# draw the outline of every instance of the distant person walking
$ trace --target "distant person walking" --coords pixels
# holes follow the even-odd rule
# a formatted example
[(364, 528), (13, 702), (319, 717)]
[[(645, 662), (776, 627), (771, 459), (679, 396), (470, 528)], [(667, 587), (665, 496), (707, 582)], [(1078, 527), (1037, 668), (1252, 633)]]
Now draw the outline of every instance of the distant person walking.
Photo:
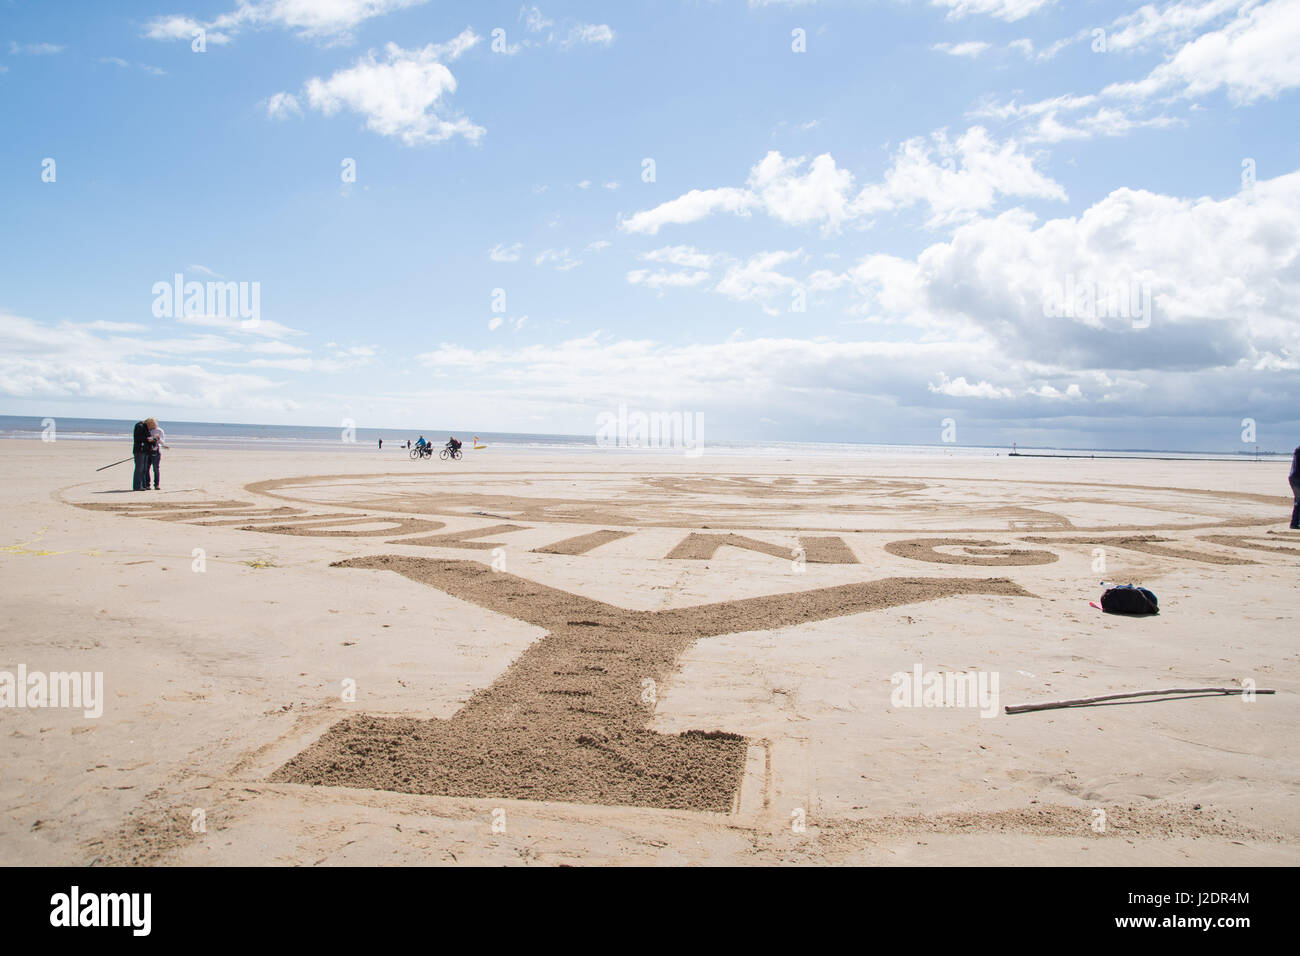
[(378, 442), (378, 450), (382, 452), (383, 439), (379, 437)]
[(1300, 447), (1297, 447), (1294, 452), (1289, 478), (1290, 485), (1294, 500), (1294, 505), (1290, 525), (1291, 529), (1300, 530)]
[(151, 417), (144, 421), (149, 430), (149, 448), (143, 488), (147, 490), (149, 486), (150, 471), (152, 470), (153, 490), (160, 490), (160, 472), (161, 450), (168, 447), (165, 443), (165, 433), (159, 426), (157, 420)]
[(133, 491), (147, 490), (147, 474), (149, 466), (150, 447), (149, 442), (149, 426), (145, 420), (135, 422), (133, 437), (133, 454), (134, 460)]

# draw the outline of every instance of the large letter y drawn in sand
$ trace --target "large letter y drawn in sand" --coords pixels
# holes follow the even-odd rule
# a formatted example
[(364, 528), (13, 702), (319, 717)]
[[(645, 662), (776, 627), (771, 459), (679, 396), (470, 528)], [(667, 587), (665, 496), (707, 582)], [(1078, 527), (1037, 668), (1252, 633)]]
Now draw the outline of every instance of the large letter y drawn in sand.
[(276, 781), (381, 789), (412, 793), (626, 805), (729, 812), (741, 780), (748, 741), (732, 733), (692, 731), (677, 735), (648, 730), (650, 711), (641, 699), (644, 678), (661, 682), (671, 675), (681, 654), (697, 639), (753, 630), (768, 630), (959, 594), (1035, 596), (1002, 578), (894, 578), (657, 612), (628, 610), (552, 588), (469, 561), (428, 559), (389, 555), (339, 561), (334, 567), (390, 570), (487, 609), (545, 628), (548, 634), (532, 645), (491, 685), (477, 693), (449, 720), (360, 716), (342, 720), (271, 776)]

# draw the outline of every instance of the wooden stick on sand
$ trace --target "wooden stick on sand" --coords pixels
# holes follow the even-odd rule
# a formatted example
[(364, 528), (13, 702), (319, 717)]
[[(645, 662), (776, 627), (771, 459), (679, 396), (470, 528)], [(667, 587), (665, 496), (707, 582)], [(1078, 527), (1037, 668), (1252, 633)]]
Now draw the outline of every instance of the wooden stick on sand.
[[(1246, 693), (1246, 688), (1212, 687), (1184, 688), (1115, 694), (1086, 698), (1021, 705), (1008, 705), (1003, 709), (1008, 714), (1072, 707), (1113, 700), (1163, 695), (1184, 694), (1202, 694), (1217, 693), (1226, 695)], [(1275, 694), (1275, 689), (1257, 689), (1252, 693), (1261, 694)]]

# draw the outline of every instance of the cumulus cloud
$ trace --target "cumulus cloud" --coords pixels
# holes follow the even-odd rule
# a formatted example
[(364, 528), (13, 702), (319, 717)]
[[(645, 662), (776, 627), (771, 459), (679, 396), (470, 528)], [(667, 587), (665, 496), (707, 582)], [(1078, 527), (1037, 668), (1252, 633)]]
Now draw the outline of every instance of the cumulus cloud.
[(837, 233), (845, 223), (920, 204), (927, 207), (931, 227), (955, 223), (992, 208), (1001, 198), (1066, 200), (1066, 190), (1040, 170), (1012, 139), (998, 145), (983, 127), (975, 126), (953, 141), (942, 130), (927, 139), (918, 137), (902, 144), (882, 182), (868, 184), (854, 196), (854, 178), (848, 170), (839, 168), (831, 154), (822, 154), (808, 163), (804, 157), (788, 158), (773, 150), (751, 169), (745, 188), (733, 187), (691, 191), (656, 207), (633, 214), (619, 222), (624, 231), (655, 235), (664, 225), (692, 223), (720, 211), (746, 215), (759, 208), (777, 221), (791, 225), (819, 224), (824, 235)]
[[(1174, 49), (1163, 62), (1140, 79), (1111, 83), (1094, 95), (1060, 95), (1029, 103), (983, 101), (969, 114), (1027, 126), (1020, 136), (1027, 142), (1047, 142), (1120, 136), (1139, 129), (1168, 128), (1187, 122), (1178, 116), (1146, 115), (1154, 105), (1165, 106), (1222, 90), (1236, 106), (1276, 97), (1300, 85), (1300, 59), (1294, 52), (1300, 45), (1300, 4), (1295, 0), (1177, 0), (1160, 8), (1149, 4), (1116, 20), (1104, 38), (1109, 53), (1139, 51), (1156, 45)], [(1197, 35), (1197, 30), (1224, 18), (1231, 18), (1219, 28)]]
[(267, 102), (266, 108), (268, 119), (284, 119), (292, 115), (301, 115), (301, 107), (296, 97), (286, 92), (280, 92), (271, 96)]
[(1145, 99), (1166, 92), (1183, 97), (1200, 96), (1223, 89), (1234, 103), (1246, 104), (1275, 96), (1300, 84), (1300, 5), (1294, 0), (1274, 0), (1260, 5), (1244, 4), (1240, 15), (1221, 28), (1201, 35), (1182, 46), (1169, 60), (1155, 68), (1146, 78), (1133, 82), (1113, 84), (1102, 91), (1107, 95)]
[[(930, 246), (913, 260), (875, 254), (849, 271), (868, 308), (946, 327), (948, 335), (989, 336), (1012, 361), (1044, 363), (1060, 370), (1160, 369), (1183, 372), (1266, 367), (1300, 369), (1300, 189), (1300, 172), (1257, 183), (1252, 189), (1226, 199), (1183, 199), (1142, 190), (1118, 189), (1074, 218), (1038, 222), (1027, 212), (1015, 211), (960, 226), (949, 241)], [(1111, 308), (1128, 289), (1130, 306), (1139, 304), (1139, 292), (1151, 305), (1140, 321)], [(1064, 311), (1057, 307), (1067, 289), (1080, 308)]]
[(1184, 43), (1193, 37), (1198, 30), (1229, 13), (1237, 13), (1256, 4), (1259, 0), (1176, 0), (1161, 7), (1148, 2), (1135, 11), (1116, 18), (1106, 36), (1106, 46), (1108, 51), (1143, 50), (1152, 46)]
[(802, 250), (786, 251), (779, 250), (758, 253), (741, 262), (731, 264), (714, 290), (736, 301), (750, 301), (759, 303), (767, 314), (778, 314), (780, 309), (771, 304), (771, 300), (782, 294), (789, 295), (792, 290), (800, 286), (798, 280), (779, 271), (778, 267), (801, 258), (803, 254)]
[[(476, 143), (486, 131), (465, 117), (447, 114), (444, 107), (445, 98), (457, 89), (457, 80), (442, 60), (454, 59), (481, 39), (469, 29), (447, 43), (427, 45), (423, 48), (406, 50), (391, 42), (385, 46), (382, 61), (371, 52), (358, 59), (353, 66), (341, 69), (325, 79), (313, 77), (303, 86), (303, 95), (308, 107), (328, 117), (346, 109), (364, 118), (366, 127), (382, 136), (395, 138), (409, 146), (438, 143), (459, 135)], [(297, 104), (297, 98), (282, 92), (272, 97), (272, 102)]]

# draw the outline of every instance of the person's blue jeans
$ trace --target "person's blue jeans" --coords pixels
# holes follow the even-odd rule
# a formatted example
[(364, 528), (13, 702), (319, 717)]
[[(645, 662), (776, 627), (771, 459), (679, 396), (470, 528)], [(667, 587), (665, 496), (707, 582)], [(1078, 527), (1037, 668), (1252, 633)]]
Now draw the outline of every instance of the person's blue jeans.
[(149, 452), (136, 452), (134, 455), (134, 462), (133, 491), (148, 489), (148, 481)]
[(160, 467), (161, 453), (156, 451), (148, 454), (148, 462), (146, 466), (144, 486), (147, 490), (149, 486), (149, 480), (150, 470), (152, 470), (153, 483), (153, 487), (156, 491), (160, 486)]

